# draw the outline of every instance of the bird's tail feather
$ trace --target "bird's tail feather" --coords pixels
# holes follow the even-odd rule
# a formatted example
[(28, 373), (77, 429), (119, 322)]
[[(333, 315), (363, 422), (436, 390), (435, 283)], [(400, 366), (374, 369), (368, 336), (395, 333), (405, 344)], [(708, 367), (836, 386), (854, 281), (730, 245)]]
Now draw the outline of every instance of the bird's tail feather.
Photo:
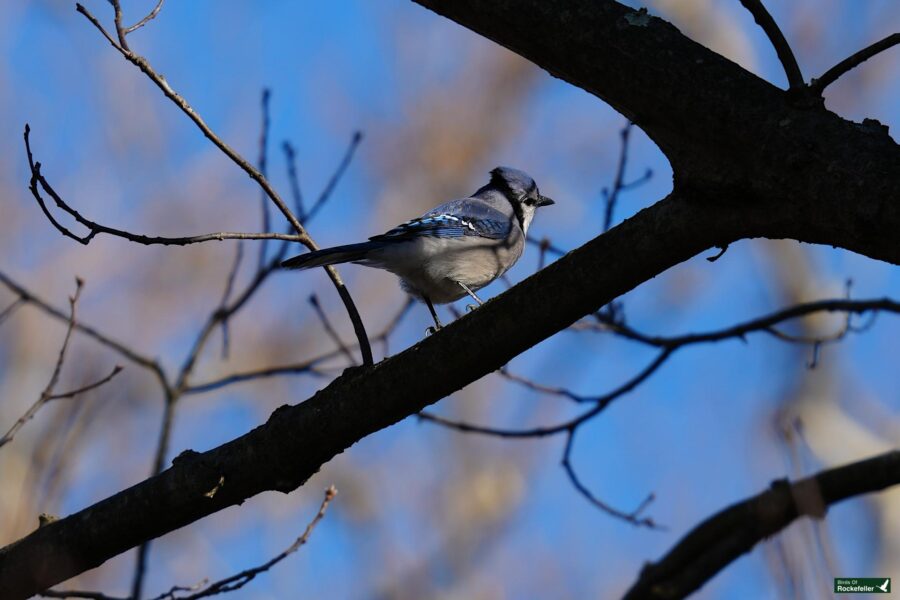
[(374, 249), (380, 248), (384, 244), (373, 242), (361, 243), (339, 246), (311, 252), (290, 258), (282, 262), (281, 267), (288, 269), (304, 269), (364, 260), (369, 252)]

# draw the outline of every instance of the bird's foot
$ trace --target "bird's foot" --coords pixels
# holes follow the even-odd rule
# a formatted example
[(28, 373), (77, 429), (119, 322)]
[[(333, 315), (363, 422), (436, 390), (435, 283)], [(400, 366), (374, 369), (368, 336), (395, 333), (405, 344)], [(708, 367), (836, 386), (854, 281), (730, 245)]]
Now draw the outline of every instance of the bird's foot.
[(466, 312), (470, 312), (476, 310), (474, 309), (478, 308), (478, 305), (470, 304), (468, 305), (466, 305)]

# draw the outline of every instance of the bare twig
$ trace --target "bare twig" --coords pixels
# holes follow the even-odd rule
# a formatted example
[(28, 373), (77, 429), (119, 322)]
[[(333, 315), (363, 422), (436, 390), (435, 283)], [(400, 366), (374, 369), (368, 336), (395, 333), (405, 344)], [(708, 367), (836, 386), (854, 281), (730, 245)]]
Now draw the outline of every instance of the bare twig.
[(655, 530), (661, 528), (649, 517), (642, 517), (641, 515), (654, 498), (653, 494), (648, 495), (632, 512), (626, 512), (616, 508), (601, 500), (588, 489), (579, 478), (571, 462), (571, 456), (576, 430), (574, 429), (568, 432), (561, 463), (570, 481), (577, 491), (596, 507), (614, 517), (640, 527), (647, 527)]
[[(612, 225), (614, 210), (620, 193), (638, 186), (650, 180), (652, 176), (652, 170), (648, 168), (642, 176), (630, 182), (625, 182), (625, 175), (629, 146), (630, 134), (634, 122), (628, 121), (624, 128), (620, 132), (620, 153), (614, 181), (611, 189), (605, 187), (602, 191), (605, 205), (603, 231), (608, 231)], [(542, 247), (542, 252), (547, 250)]]
[(144, 26), (158, 15), (162, 7), (164, 0), (158, 0), (158, 1), (154, 8), (144, 17), (138, 22), (130, 27), (127, 28), (123, 31), (126, 35), (131, 33)]
[[(343, 354), (342, 350), (338, 348), (314, 358), (299, 363), (271, 366), (235, 373), (210, 381), (189, 385), (182, 390), (182, 394), (198, 394), (216, 390), (229, 385), (277, 376), (305, 374), (317, 377), (326, 377), (330, 375), (329, 371), (318, 368), (321, 364)], [(372, 343), (382, 343), (384, 347), (384, 353), (388, 354), (388, 340), (402, 320), (409, 312), (416, 300), (409, 296), (403, 306), (380, 332), (371, 338)], [(350, 345), (348, 351), (359, 347), (356, 345)]]
[(527, 378), (511, 373), (505, 365), (497, 371), (498, 374), (507, 379), (534, 391), (546, 394), (559, 396), (567, 398), (577, 403), (591, 402), (592, 398), (577, 394), (565, 388), (544, 385), (533, 381)]
[[(114, 340), (90, 326), (79, 323), (75, 323), (75, 329), (118, 353), (133, 363), (153, 372), (163, 385), (167, 385), (165, 372), (157, 360), (141, 354), (124, 343)], [(0, 271), (0, 282), (17, 295), (25, 303), (31, 304), (56, 319), (68, 322), (70, 317), (61, 310), (49, 304), (18, 284)]]
[[(843, 299), (823, 300), (799, 304), (777, 311), (765, 316), (732, 326), (707, 332), (670, 337), (645, 335), (626, 325), (607, 321), (602, 315), (594, 314), (599, 325), (628, 339), (650, 346), (673, 349), (692, 344), (721, 341), (735, 338), (744, 339), (746, 335), (756, 332), (764, 332), (781, 340), (806, 344), (823, 343), (840, 339), (848, 332), (856, 332), (857, 328), (846, 325), (837, 333), (826, 335), (812, 339), (808, 338), (791, 337), (778, 331), (774, 326), (785, 321), (818, 312), (843, 312), (860, 314), (870, 312), (887, 312), (900, 314), (900, 302), (888, 298), (859, 300)], [(593, 328), (592, 324), (583, 322), (574, 328)]]
[(301, 222), (307, 222), (305, 208), (304, 209), (303, 197), (299, 183), (299, 178), (296, 165), (296, 153), (293, 147), (289, 141), (285, 140), (281, 146), (286, 157), (288, 177), (294, 202), (294, 209)]
[(0, 325), (8, 318), (14, 314), (19, 308), (25, 304), (25, 301), (20, 297), (15, 300), (2, 311), (0, 311)]
[[(116, 43), (97, 19), (83, 5), (76, 3), (76, 10), (86, 18), (110, 43), (125, 59), (140, 69), (163, 93), (166, 97), (176, 104), (189, 119), (200, 129), (204, 136), (208, 139), (259, 185), (296, 231), (300, 242), (311, 251), (319, 248), (265, 176), (237, 152), (216, 135), (189, 103), (169, 85), (165, 79), (155, 71), (145, 58), (134, 53), (122, 42), (124, 35), (120, 38), (120, 43)], [(347, 311), (360, 345), (364, 365), (373, 365), (371, 349), (360, 315), (348, 291), (336, 269), (332, 265), (325, 268)], [(116, 8), (118, 3), (113, 0)]]
[[(84, 245), (88, 244), (98, 234), (107, 234), (145, 245), (186, 245), (211, 241), (220, 241), (228, 239), (251, 240), (268, 240), (273, 239), (294, 242), (302, 242), (305, 237), (296, 234), (221, 232), (182, 237), (149, 236), (141, 234), (137, 234), (103, 225), (87, 218), (63, 200), (41, 173), (41, 163), (34, 161), (30, 143), (30, 126), (26, 124), (24, 134), (27, 156), (32, 175), (29, 188), (48, 220), (64, 235)], [(73, 233), (53, 217), (38, 189), (38, 185), (53, 199), (56, 205), (89, 230), (88, 234), (81, 236)]]
[(130, 598), (126, 598), (111, 596), (99, 592), (75, 590), (45, 590), (37, 594), (45, 598), (58, 598), (65, 599), (72, 598), (90, 600), (131, 600)]
[[(337, 494), (337, 489), (332, 485), (325, 492), (325, 496), (316, 515), (307, 525), (304, 531), (287, 549), (263, 564), (246, 570), (208, 585), (206, 579), (191, 587), (175, 586), (168, 591), (153, 598), (152, 600), (195, 600), (238, 590), (251, 581), (258, 575), (265, 572), (298, 550), (307, 543), (315, 528), (324, 517), (329, 505)], [(49, 598), (75, 598), (91, 600), (131, 600), (106, 595), (98, 592), (69, 590), (45, 590), (38, 595)], [(181, 596), (180, 592), (195, 592)]]
[(276, 376), (286, 375), (307, 374), (324, 377), (325, 373), (319, 371), (316, 367), (323, 362), (341, 355), (341, 350), (335, 350), (308, 361), (293, 364), (272, 366), (235, 373), (210, 381), (190, 385), (182, 390), (182, 394), (197, 394), (212, 391), (228, 385)]
[[(268, 144), (270, 124), (270, 112), (269, 108), (271, 93), (269, 89), (265, 88), (262, 93), (261, 106), (262, 119), (259, 143), (259, 152), (258, 169), (263, 177), (267, 177), (267, 166)], [(271, 226), (270, 222), (269, 205), (265, 191), (261, 189), (262, 231), (268, 232)], [(258, 269), (261, 270), (265, 267), (266, 259), (267, 242), (264, 240), (260, 246), (258, 258)]]
[(321, 306), (316, 295), (312, 293), (307, 300), (309, 302), (328, 335), (335, 343), (341, 352), (349, 361), (352, 365), (356, 365), (357, 363), (352, 353), (343, 341), (328, 319)]
[(558, 425), (521, 430), (510, 430), (474, 425), (468, 423), (449, 420), (423, 411), (419, 413), (420, 419), (433, 422), (440, 425), (468, 433), (475, 433), (505, 438), (521, 439), (545, 437), (565, 433), (567, 438), (563, 453), (561, 464), (571, 482), (578, 492), (598, 508), (610, 515), (636, 526), (654, 528), (658, 527), (651, 518), (639, 516), (652, 499), (652, 495), (642, 502), (635, 511), (627, 512), (615, 508), (595, 496), (580, 480), (571, 463), (571, 452), (575, 433), (582, 424), (598, 415), (614, 400), (634, 389), (644, 381), (662, 365), (672, 353), (667, 349), (661, 352), (651, 364), (626, 383), (607, 394), (593, 399), (595, 406), (574, 419)]
[(259, 574), (265, 572), (298, 550), (307, 543), (314, 529), (324, 517), (330, 503), (337, 494), (337, 489), (332, 485), (325, 491), (325, 495), (318, 512), (306, 527), (303, 533), (285, 550), (275, 557), (263, 564), (253, 568), (245, 570), (239, 573), (211, 584), (200, 592), (188, 596), (180, 597), (173, 595), (161, 597), (157, 600), (194, 600), (233, 591), (239, 589), (251, 581)]
[(809, 88), (816, 96), (820, 96), (826, 87), (833, 83), (843, 75), (879, 53), (884, 51), (896, 45), (900, 44), (900, 33), (893, 33), (879, 41), (855, 53), (831, 68), (818, 78), (814, 78), (811, 82)]
[(540, 239), (530, 236), (526, 237), (526, 242), (534, 246), (538, 246), (539, 252), (537, 270), (543, 269), (545, 264), (546, 255), (551, 254), (557, 257), (564, 256), (567, 252), (567, 251), (553, 245), (549, 239), (545, 237)]
[(362, 132), (356, 131), (353, 135), (349, 145), (341, 161), (329, 180), (326, 186), (306, 215), (304, 215), (303, 221), (306, 222), (313, 218), (329, 199), (350, 163), (357, 148), (362, 140)]
[[(578, 427), (599, 414), (615, 399), (637, 387), (654, 372), (678, 349), (697, 343), (708, 343), (735, 338), (743, 339), (746, 334), (759, 331), (768, 333), (786, 341), (813, 345), (813, 359), (808, 366), (815, 367), (820, 346), (843, 339), (853, 328), (850, 316), (857, 313), (879, 310), (900, 313), (900, 304), (889, 299), (861, 300), (839, 300), (829, 300), (797, 305), (745, 323), (712, 332), (671, 337), (657, 337), (644, 335), (609, 317), (604, 313), (594, 313), (601, 325), (622, 336), (662, 350), (655, 360), (636, 376), (615, 390), (603, 396), (593, 398), (580, 395), (567, 389), (543, 385), (512, 374), (504, 367), (498, 372), (504, 377), (535, 391), (565, 397), (580, 403), (593, 402), (596, 406), (574, 418), (561, 424), (516, 430), (489, 427), (451, 420), (426, 412), (418, 414), (421, 419), (464, 432), (516, 439), (545, 437), (566, 433), (567, 439), (562, 464), (576, 489), (598, 507), (611, 515), (637, 525), (653, 526), (652, 520), (638, 518), (647, 501), (636, 511), (628, 513), (615, 509), (592, 494), (578, 477), (571, 464), (570, 456), (573, 439)], [(833, 334), (813, 339), (785, 334), (774, 327), (780, 322), (821, 311), (842, 311), (848, 313), (844, 326)]]
[[(58, 381), (76, 322), (76, 307), (84, 283), (80, 278), (76, 278), (76, 292), (69, 298), (70, 310), (66, 332), (65, 336), (49, 381), (37, 400), (32, 405), (12, 426), (0, 440), (0, 448), (12, 441), (17, 432), (34, 416), (41, 407), (54, 397), (53, 393)], [(97, 386), (89, 386), (89, 389)], [(102, 381), (98, 385), (106, 382)]]
[(406, 302), (401, 308), (382, 330), (382, 331), (372, 338), (372, 342), (378, 342), (382, 343), (384, 356), (389, 355), (389, 338), (400, 324), (415, 303), (415, 299), (411, 296), (407, 296)]
[(801, 70), (793, 53), (786, 39), (770, 13), (766, 9), (760, 0), (740, 0), (741, 4), (751, 13), (755, 21), (763, 30), (772, 44), (785, 71), (788, 81), (790, 90), (802, 90), (805, 85)]
[[(228, 275), (225, 288), (223, 294), (219, 307), (220, 311), (225, 311), (233, 290), (236, 277), (240, 268), (243, 256), (243, 245), (240, 241), (237, 245), (235, 257)], [(227, 359), (229, 355), (230, 345), (229, 319), (225, 317), (221, 319), (222, 342), (222, 358)]]
[[(180, 392), (166, 385), (163, 392), (164, 401), (163, 412), (158, 435), (157, 445), (150, 473), (152, 476), (161, 473), (165, 465), (171, 438), (171, 433), (175, 417), (175, 411)], [(143, 592), (143, 586), (146, 573), (146, 566), (152, 540), (144, 540), (137, 549), (132, 580), (131, 600), (141, 600)]]
[(114, 9), (114, 22), (116, 31), (120, 46), (126, 51), (130, 51), (127, 43), (126, 36), (127, 34), (123, 25), (122, 20), (123, 16), (120, 1), (118, 0), (108, 0)]
[[(134, 53), (123, 45), (114, 41), (96, 17), (81, 4), (76, 2), (76, 10), (86, 18), (111, 44), (123, 57), (141, 70), (163, 93), (166, 97), (176, 104), (189, 119), (200, 129), (204, 136), (218, 148), (260, 186), (293, 226), (299, 235), (306, 241), (310, 241), (303, 227), (281, 199), (280, 196), (265, 177), (244, 158), (215, 134), (190, 104), (181, 95), (177, 93), (163, 77), (156, 72), (145, 58)], [(110, 0), (115, 2), (114, 7), (119, 3), (114, 0)]]
[(97, 388), (103, 385), (111, 380), (123, 370), (123, 366), (116, 365), (108, 375), (99, 380), (76, 389), (67, 392), (55, 394), (48, 396), (47, 400), (69, 399)]

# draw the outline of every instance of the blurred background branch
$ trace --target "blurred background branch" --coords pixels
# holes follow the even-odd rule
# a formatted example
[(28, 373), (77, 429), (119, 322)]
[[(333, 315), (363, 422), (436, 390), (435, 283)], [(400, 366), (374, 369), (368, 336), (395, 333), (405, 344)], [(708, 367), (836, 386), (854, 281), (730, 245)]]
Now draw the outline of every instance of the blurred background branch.
[[(67, 515), (144, 479), (142, 464), (157, 452), (165, 397), (212, 312), (223, 314), (197, 356), (171, 423), (170, 451), (212, 448), (263, 422), (276, 406), (309, 396), (351, 364), (306, 300), (312, 293), (339, 340), (357, 357), (359, 344), (335, 291), (318, 275), (257, 279), (259, 246), (210, 244), (162, 248), (97, 236), (85, 247), (59, 235), (22, 184), (34, 175), (22, 153), (21, 122), (34, 124), (33, 141), (54, 187), (104, 226), (176, 237), (192, 231), (241, 231), (260, 219), (260, 188), (147, 92), (143, 75), (103, 54), (62, 5), (42, 0), (0, 14), (0, 106), (6, 153), (0, 153), (0, 247), (3, 251), (0, 297), (0, 420), (13, 424), (45, 386), (69, 313), (39, 299), (65, 296), (76, 271), (90, 280), (58, 389), (79, 390), (103, 379), (116, 361), (140, 365), (70, 402), (49, 402), (0, 454), (2, 539), (11, 542), (33, 530), (38, 513)], [(567, 472), (559, 467), (566, 440), (506, 442), (405, 421), (344, 451), (294, 495), (268, 494), (156, 540), (145, 570), (146, 587), (161, 591), (204, 572), (218, 579), (281, 551), (298, 512), (314, 509), (327, 482), (338, 483), (343, 499), (314, 549), (242, 591), (256, 595), (406, 598), (600, 597), (624, 595), (643, 560), (665, 553), (693, 524), (781, 475), (796, 477), (886, 451), (900, 443), (893, 353), (899, 320), (884, 317), (863, 336), (845, 335), (874, 322), (816, 310), (772, 325), (768, 335), (695, 344), (600, 418), (583, 423)], [(172, 4), (148, 0), (119, 6), (110, 40), (116, 45), (152, 13), (154, 26), (140, 28), (143, 51), (244, 157), (261, 152), (259, 122), (268, 122), (266, 146), (279, 139), (287, 168), (266, 157), (265, 175), (303, 224), (318, 196), (302, 197), (299, 179), (333, 199), (316, 210), (316, 235), (329, 244), (376, 233), (442, 201), (470, 191), (497, 162), (524, 167), (560, 202), (555, 213), (534, 227), (526, 259), (485, 297), (496, 294), (668, 193), (673, 178), (667, 161), (642, 130), (614, 111), (505, 50), (401, 0), (379, 5), (267, 5), (223, 10), (207, 0)], [(513, 430), (576, 419), (597, 392), (642, 371), (662, 347), (681, 332), (724, 333), (753, 316), (841, 296), (848, 276), (855, 280), (854, 295), (875, 300), (900, 294), (891, 267), (828, 247), (760, 241), (735, 243), (719, 261), (690, 260), (590, 316), (441, 403), (441, 418)], [(738, 588), (757, 598), (822, 596), (833, 574), (895, 572), (900, 549), (896, 490), (835, 507), (825, 522), (799, 521), (705, 584), (704, 597), (729, 597)], [(896, 4), (801, 1), (768, 6), (806, 71), (824, 73), (841, 57), (896, 34)], [(653, 0), (648, 7), (697, 41), (771, 82), (785, 70), (741, 3)], [(846, 70), (823, 91), (830, 109), (855, 122), (872, 117), (896, 129), (897, 53), (882, 51), (862, 69)], [(427, 321), (379, 274), (350, 267), (345, 274), (368, 324), (381, 332), (369, 341), (384, 357), (421, 339)], [(132, 558), (120, 556), (66, 584), (129, 597)], [(641, 507), (647, 488), (659, 492), (652, 519), (666, 528), (643, 533), (597, 510), (591, 496), (611, 507)], [(594, 265), (598, 278), (646, 242)], [(285, 225), (265, 254), (274, 259), (294, 230)], [(62, 226), (74, 219), (36, 182)], [(329, 171), (355, 157), (334, 194)], [(258, 119), (261, 90), (276, 90)], [(275, 35), (288, 22), (304, 35)], [(360, 146), (355, 127), (365, 128), (368, 143)], [(841, 339), (819, 352), (816, 340)]]

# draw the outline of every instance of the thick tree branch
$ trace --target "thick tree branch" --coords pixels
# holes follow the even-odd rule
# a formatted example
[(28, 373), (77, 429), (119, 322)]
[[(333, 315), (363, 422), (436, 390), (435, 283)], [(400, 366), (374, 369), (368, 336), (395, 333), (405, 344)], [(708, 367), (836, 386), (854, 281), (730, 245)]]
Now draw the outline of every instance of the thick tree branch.
[(645, 566), (638, 580), (625, 596), (629, 599), (668, 599), (683, 598), (703, 585), (730, 563), (749, 551), (759, 542), (777, 533), (802, 515), (818, 519), (824, 517), (829, 506), (851, 497), (882, 490), (900, 483), (900, 451), (895, 450), (873, 458), (821, 472), (813, 476), (792, 483), (786, 480), (775, 481), (769, 489), (754, 497), (734, 505), (706, 520), (689, 533), (660, 561)]
[[(414, 0), (420, 4), (508, 48), (563, 79), (600, 97), (642, 128), (665, 153), (673, 166), (675, 189), (689, 192), (692, 199), (714, 206), (754, 205), (779, 207), (761, 229), (749, 236), (799, 238), (790, 230), (803, 223), (804, 241), (842, 247), (878, 259), (900, 265), (900, 245), (893, 242), (900, 220), (900, 149), (878, 122), (869, 120), (861, 124), (849, 122), (820, 107), (796, 107), (788, 94), (692, 40), (661, 19), (608, 0), (568, 0), (560, 3), (541, 0)], [(723, 246), (729, 241), (727, 233), (714, 246)]]

